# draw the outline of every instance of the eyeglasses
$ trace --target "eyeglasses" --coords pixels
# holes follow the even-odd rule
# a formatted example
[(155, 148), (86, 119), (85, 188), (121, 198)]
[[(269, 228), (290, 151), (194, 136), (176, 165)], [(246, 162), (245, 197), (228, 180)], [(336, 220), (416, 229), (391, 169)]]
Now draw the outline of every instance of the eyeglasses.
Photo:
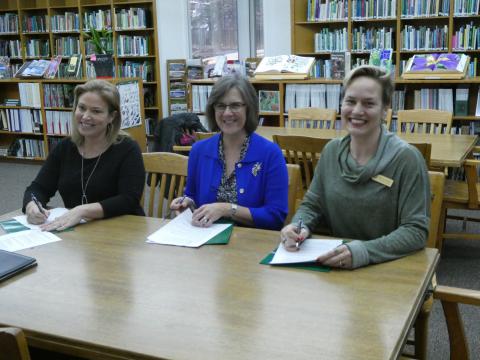
[(245, 103), (235, 102), (234, 103), (228, 104), (218, 103), (214, 105), (214, 108), (216, 112), (221, 113), (225, 112), (228, 107), (232, 113), (237, 113), (246, 105)]

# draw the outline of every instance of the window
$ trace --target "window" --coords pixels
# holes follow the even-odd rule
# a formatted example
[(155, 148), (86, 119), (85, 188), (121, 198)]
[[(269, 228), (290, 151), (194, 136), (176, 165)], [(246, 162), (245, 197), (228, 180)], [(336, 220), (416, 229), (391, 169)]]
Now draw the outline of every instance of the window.
[(223, 55), (232, 60), (263, 54), (263, 0), (188, 0), (188, 11), (190, 30), (191, 58), (206, 58)]

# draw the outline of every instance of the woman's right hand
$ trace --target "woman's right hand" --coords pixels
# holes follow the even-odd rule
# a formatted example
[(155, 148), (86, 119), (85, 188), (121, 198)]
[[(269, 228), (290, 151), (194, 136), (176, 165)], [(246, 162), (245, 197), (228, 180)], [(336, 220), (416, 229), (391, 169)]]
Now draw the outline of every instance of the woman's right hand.
[(32, 224), (37, 225), (45, 223), (48, 217), (49, 213), (50, 212), (42, 207), (41, 211), (34, 201), (30, 201), (27, 205), (25, 209), (25, 211), (27, 218), (28, 223)]
[(174, 199), (170, 205), (170, 210), (175, 211), (176, 215), (177, 215), (182, 212), (187, 208), (191, 208), (194, 206), (194, 202), (191, 198), (184, 196)]
[(309, 232), (307, 228), (303, 227), (299, 230), (296, 224), (289, 224), (282, 229), (280, 233), (281, 241), (286, 250), (291, 251), (296, 251), (300, 248), (298, 246), (309, 236)]

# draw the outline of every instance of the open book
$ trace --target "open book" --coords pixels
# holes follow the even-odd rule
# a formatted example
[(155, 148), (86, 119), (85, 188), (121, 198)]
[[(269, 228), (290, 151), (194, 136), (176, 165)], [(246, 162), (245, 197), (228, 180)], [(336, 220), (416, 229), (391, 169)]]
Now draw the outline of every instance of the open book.
[(445, 54), (417, 54), (409, 59), (405, 67), (402, 77), (405, 79), (426, 79), (430, 78), (449, 79), (460, 79), (465, 77), (469, 65), (470, 57), (464, 54), (459, 54), (447, 53)]
[(305, 79), (309, 77), (310, 70), (316, 59), (312, 57), (304, 57), (293, 55), (278, 55), (280, 56), (265, 57), (262, 59), (255, 72), (255, 79)]

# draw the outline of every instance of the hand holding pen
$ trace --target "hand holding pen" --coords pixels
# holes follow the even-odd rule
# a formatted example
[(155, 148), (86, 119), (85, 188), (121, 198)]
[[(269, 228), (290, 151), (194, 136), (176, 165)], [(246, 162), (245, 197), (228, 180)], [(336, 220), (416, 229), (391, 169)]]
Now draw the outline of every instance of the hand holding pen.
[(297, 223), (286, 225), (281, 231), (281, 239), (282, 243), (286, 250), (291, 251), (299, 251), (300, 247), (303, 242), (308, 236), (309, 232), (307, 228), (301, 219)]
[(49, 214), (48, 210), (44, 209), (40, 202), (32, 192), (31, 197), (31, 201), (27, 204), (26, 209), (27, 221), (32, 224), (36, 224), (36, 225), (45, 223), (48, 218)]
[(189, 209), (193, 212), (195, 209), (195, 204), (193, 200), (185, 195), (181, 196), (181, 197), (174, 199), (170, 205), (170, 210), (178, 212), (177, 213), (177, 215), (182, 212), (187, 208), (191, 208)]

